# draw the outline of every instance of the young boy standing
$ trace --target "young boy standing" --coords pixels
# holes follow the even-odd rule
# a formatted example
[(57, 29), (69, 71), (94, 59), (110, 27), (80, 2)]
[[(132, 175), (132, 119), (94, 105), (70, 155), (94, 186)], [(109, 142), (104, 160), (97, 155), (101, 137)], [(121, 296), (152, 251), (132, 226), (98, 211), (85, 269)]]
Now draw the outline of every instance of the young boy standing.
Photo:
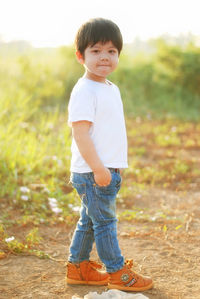
[[(69, 123), (72, 128), (73, 139), (72, 144), (71, 177), (72, 184), (79, 194), (82, 203), (79, 220), (71, 243), (67, 269), (67, 283), (72, 284), (105, 285), (111, 288), (129, 291), (142, 291), (152, 288), (153, 284), (151, 279), (137, 274), (131, 270), (132, 265), (130, 261), (125, 262), (118, 244), (117, 233), (116, 205), (115, 201), (121, 182), (120, 169), (127, 168), (127, 140), (122, 101), (118, 87), (105, 78), (116, 69), (122, 47), (122, 38), (121, 33), (117, 25), (109, 20), (98, 18), (89, 21), (81, 26), (76, 37), (76, 56), (78, 60), (85, 68), (85, 75), (78, 80), (72, 91), (69, 104)], [(97, 263), (89, 260), (94, 240), (100, 260), (105, 264), (107, 273), (98, 271), (102, 267)]]

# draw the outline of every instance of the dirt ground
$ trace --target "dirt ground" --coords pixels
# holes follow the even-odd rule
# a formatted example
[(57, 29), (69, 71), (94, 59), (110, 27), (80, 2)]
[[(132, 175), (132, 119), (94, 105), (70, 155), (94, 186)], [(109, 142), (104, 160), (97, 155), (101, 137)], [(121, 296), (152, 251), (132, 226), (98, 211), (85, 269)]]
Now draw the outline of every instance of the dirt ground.
[[(119, 240), (120, 246), (125, 257), (133, 259), (136, 271), (143, 274), (149, 275), (153, 278), (155, 285), (153, 289), (143, 293), (150, 299), (195, 299), (200, 298), (200, 206), (200, 193), (196, 187), (193, 191), (191, 187), (189, 192), (163, 190), (150, 188), (149, 190), (136, 196), (131, 204), (129, 201), (118, 204), (118, 210), (119, 214), (128, 208), (130, 211), (134, 204), (141, 213), (141, 217), (127, 219), (121, 218), (118, 224)], [(18, 298), (22, 299), (29, 298), (45, 298), (52, 299), (71, 298), (75, 294), (81, 298), (86, 294), (92, 291), (96, 291), (100, 293), (106, 290), (106, 287), (68, 286), (65, 281), (66, 269), (66, 259), (70, 242), (74, 227), (69, 228), (65, 225), (60, 224), (52, 227), (41, 225), (39, 228), (40, 235), (44, 238), (40, 249), (50, 254), (55, 259), (40, 259), (34, 256), (11, 255), (5, 259), (0, 260), (0, 298), (5, 299)], [(13, 229), (13, 233), (17, 236), (26, 233), (31, 227), (18, 231)], [(95, 248), (93, 248), (92, 259), (98, 259)], [(148, 209), (148, 219), (142, 216)]]

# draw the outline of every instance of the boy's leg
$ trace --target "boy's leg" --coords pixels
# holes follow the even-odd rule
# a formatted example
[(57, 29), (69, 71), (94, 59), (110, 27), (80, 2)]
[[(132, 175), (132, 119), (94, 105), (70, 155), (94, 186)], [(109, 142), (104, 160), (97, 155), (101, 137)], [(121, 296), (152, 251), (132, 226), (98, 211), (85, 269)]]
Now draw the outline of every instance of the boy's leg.
[(121, 177), (119, 173), (114, 171), (116, 170), (111, 170), (112, 179), (110, 184), (105, 187), (101, 187), (96, 184), (92, 173), (90, 180), (90, 189), (88, 189), (87, 197), (88, 207), (87, 212), (93, 223), (94, 234), (97, 251), (101, 261), (105, 264), (107, 272), (115, 272), (123, 267), (124, 263), (124, 257), (122, 256), (117, 237), (117, 230), (116, 207), (116, 196), (120, 188), (121, 182)]
[(94, 235), (93, 224), (91, 220), (87, 214), (86, 193), (86, 188), (85, 175), (77, 174), (72, 174), (72, 183), (78, 192), (80, 196), (82, 201), (82, 205), (80, 213), (80, 218), (73, 236), (70, 248), (70, 252), (69, 261), (67, 265), (67, 284), (77, 284), (100, 285), (107, 285), (109, 276), (106, 272), (101, 272), (97, 269), (101, 269), (101, 265), (89, 260), (90, 254), (94, 240)]
[(151, 278), (140, 275), (131, 270), (131, 264), (124, 264), (124, 259), (122, 255), (118, 244), (117, 235), (116, 223), (115, 198), (117, 194), (121, 180), (119, 173), (113, 172), (112, 170), (112, 180), (108, 187), (100, 187), (96, 185), (92, 174), (88, 175), (87, 186), (85, 196), (86, 213), (92, 220), (97, 250), (100, 258), (106, 266), (107, 271), (109, 274), (109, 280), (108, 287), (128, 291), (142, 291), (147, 290), (153, 287), (153, 282)]
[[(121, 178), (119, 173), (112, 172), (112, 180), (108, 187), (100, 187), (95, 184), (93, 173), (89, 173), (81, 174), (73, 173), (71, 178), (72, 184), (77, 190), (82, 201), (81, 217), (77, 226), (70, 248), (70, 253), (69, 262), (78, 263), (89, 258), (89, 254), (92, 248), (92, 245), (95, 237), (96, 246), (100, 258), (105, 265), (108, 272), (114, 272), (123, 267), (124, 263), (124, 259), (122, 255), (118, 244), (116, 222), (117, 222), (116, 215), (116, 206), (115, 199), (120, 187)], [(93, 231), (94, 232), (93, 239), (92, 236)]]
[(77, 226), (74, 232), (70, 247), (70, 254), (68, 260), (73, 263), (79, 263), (85, 260), (89, 260), (90, 252), (91, 252), (94, 241), (94, 234), (93, 225), (91, 220), (86, 213), (86, 208), (82, 205), (80, 213), (80, 218), (77, 224)]

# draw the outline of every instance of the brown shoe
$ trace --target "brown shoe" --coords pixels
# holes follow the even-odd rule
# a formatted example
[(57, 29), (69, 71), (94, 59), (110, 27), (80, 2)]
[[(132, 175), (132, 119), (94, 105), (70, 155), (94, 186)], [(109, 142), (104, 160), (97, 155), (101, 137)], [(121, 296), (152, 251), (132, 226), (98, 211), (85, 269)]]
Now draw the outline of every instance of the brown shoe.
[(109, 278), (108, 288), (111, 289), (116, 289), (124, 291), (144, 291), (152, 288), (153, 286), (153, 282), (151, 278), (140, 275), (132, 271), (131, 268), (133, 264), (133, 260), (128, 260), (122, 269), (118, 271), (113, 273), (109, 273), (110, 277)]
[(95, 285), (107, 285), (108, 283), (108, 279), (109, 275), (105, 272), (101, 272), (97, 269), (101, 269), (102, 267), (101, 265), (93, 261), (84, 261), (79, 264), (75, 264), (68, 262), (67, 267), (67, 279), (66, 279), (68, 284), (74, 284)]

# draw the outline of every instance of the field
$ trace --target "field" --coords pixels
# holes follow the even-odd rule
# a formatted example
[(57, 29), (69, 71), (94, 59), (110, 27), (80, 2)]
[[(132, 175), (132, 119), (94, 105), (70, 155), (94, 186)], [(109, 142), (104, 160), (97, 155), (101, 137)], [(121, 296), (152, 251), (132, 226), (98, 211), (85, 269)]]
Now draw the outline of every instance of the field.
[[(69, 171), (71, 134), (67, 124), (67, 99), (74, 83), (81, 72), (80, 68), (73, 58), (72, 50), (67, 47), (48, 53), (34, 51), (25, 55), (9, 55), (1, 54), (0, 59), (1, 98), (0, 107), (0, 261), (1, 268), (0, 277), (0, 298), (71, 298), (75, 293), (81, 298), (90, 291), (103, 291), (107, 288), (83, 287), (68, 287), (65, 282), (66, 262), (70, 240), (77, 220), (80, 205), (79, 198), (68, 183), (70, 175)], [(180, 65), (175, 49), (165, 47), (156, 58), (145, 60), (138, 59), (132, 74), (129, 62), (137, 60), (124, 55), (122, 59), (125, 67), (119, 65), (119, 70), (111, 79), (120, 85), (124, 100), (129, 148), (129, 168), (122, 173), (123, 183), (117, 199), (118, 215), (119, 220), (118, 227), (120, 246), (125, 257), (133, 259), (135, 270), (153, 277), (155, 284), (154, 290), (143, 293), (151, 299), (187, 299), (200, 298), (200, 253), (199, 249), (200, 211), (199, 205), (200, 199), (200, 104), (198, 78), (191, 84), (186, 84), (182, 77), (175, 75), (166, 63)], [(183, 61), (189, 61), (187, 71), (193, 64), (193, 54), (199, 57), (198, 49), (181, 50)], [(167, 48), (174, 53), (174, 60), (166, 62), (163, 57)], [(132, 89), (130, 75), (138, 85)], [(176, 90), (171, 90), (172, 79), (176, 81)], [(98, 259), (94, 248), (92, 255), (94, 259)], [(185, 77), (192, 73), (184, 71)], [(161, 66), (161, 61), (165, 61), (165, 67)], [(127, 73), (129, 80), (124, 79)], [(185, 70), (182, 65), (179, 70)]]

